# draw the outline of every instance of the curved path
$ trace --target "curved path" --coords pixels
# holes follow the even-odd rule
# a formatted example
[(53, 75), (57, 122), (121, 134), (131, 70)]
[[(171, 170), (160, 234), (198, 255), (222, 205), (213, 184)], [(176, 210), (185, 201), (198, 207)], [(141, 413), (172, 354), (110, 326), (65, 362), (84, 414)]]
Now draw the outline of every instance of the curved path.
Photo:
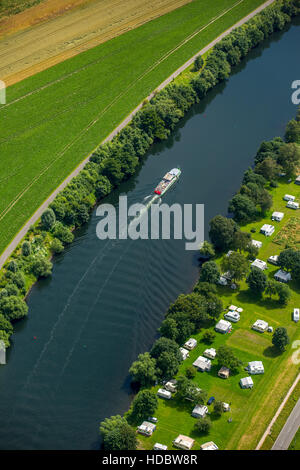
[[(83, 169), (93, 152), (91, 152), (74, 170), (56, 189), (43, 203), (26, 223), (3, 252), (0, 257), (0, 269), (24, 237), (32, 224), (33, 224), (40, 218), (42, 214), (55, 198), (79, 172)], [(146, 99), (149, 100), (154, 97), (155, 92), (159, 91), (168, 85), (175, 78), (183, 72), (187, 68), (192, 65), (196, 57), (204, 54), (231, 32), (234, 29), (242, 25), (258, 13), (274, 2), (276, 0), (268, 0), (263, 4), (231, 27), (202, 49), (173, 73), (152, 92)], [(134, 116), (143, 106), (144, 100), (102, 141), (102, 143), (110, 141), (131, 121)], [(101, 144), (99, 143), (96, 148)], [(217, 19), (216, 17), (213, 21)]]

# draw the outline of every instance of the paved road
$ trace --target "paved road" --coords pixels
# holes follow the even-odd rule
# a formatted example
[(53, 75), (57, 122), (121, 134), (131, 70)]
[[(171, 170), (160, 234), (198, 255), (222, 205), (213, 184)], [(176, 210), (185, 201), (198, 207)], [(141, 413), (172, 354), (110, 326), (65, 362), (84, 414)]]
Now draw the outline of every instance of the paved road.
[[(294, 382), (290, 388), (287, 394), (279, 407), (270, 423), (258, 444), (255, 450), (259, 450), (263, 444), (268, 434), (269, 436), (272, 427), (284, 407), (286, 403), (300, 379), (300, 375), (299, 373)], [(298, 428), (299, 426), (299, 409), (298, 411)], [(297, 406), (299, 406), (299, 402), (298, 400)], [(282, 433), (284, 428), (283, 428), (280, 434)], [(294, 435), (297, 430), (297, 428), (294, 433)], [(291, 439), (292, 441), (293, 437), (293, 435)], [(275, 445), (277, 441), (276, 441), (274, 445)]]
[(300, 426), (300, 399), (299, 399), (285, 424), (275, 442), (271, 450), (287, 450), (297, 431)]
[[(37, 210), (21, 229), (15, 237), (3, 252), (0, 257), (0, 269), (26, 234), (32, 224), (33, 224), (40, 218), (42, 214), (55, 198), (67, 185), (85, 166), (93, 152), (87, 156), (87, 157), (58, 187)], [(240, 26), (261, 11), (274, 2), (276, 0), (268, 0), (263, 4), (238, 22), (219, 36), (196, 54), (172, 74), (163, 82), (159, 85), (157, 89), (149, 95), (146, 99), (149, 100), (154, 97), (154, 93), (162, 89), (193, 63), (196, 57), (205, 53), (226, 36), (234, 29)], [(135, 114), (142, 108), (144, 100), (106, 137), (103, 142), (111, 141), (132, 119)], [(215, 18), (211, 23), (217, 20), (219, 18)]]

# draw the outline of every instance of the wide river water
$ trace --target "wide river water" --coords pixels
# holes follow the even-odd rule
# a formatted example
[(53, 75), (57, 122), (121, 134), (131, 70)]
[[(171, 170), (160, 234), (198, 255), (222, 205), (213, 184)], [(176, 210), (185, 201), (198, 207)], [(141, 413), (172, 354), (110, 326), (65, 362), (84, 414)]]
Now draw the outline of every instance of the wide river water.
[[(99, 220), (94, 212), (89, 224), (77, 234), (75, 242), (55, 260), (52, 278), (35, 285), (28, 298), (29, 317), (16, 325), (12, 346), (7, 355), (7, 365), (0, 368), (0, 449), (99, 449), (98, 425), (100, 421), (113, 414), (123, 413), (130, 403), (131, 395), (128, 368), (137, 355), (151, 347), (167, 307), (181, 293), (189, 293), (198, 276), (197, 252), (185, 251), (185, 240), (144, 240), (100, 241), (96, 236), (96, 225)], [(300, 77), (300, 20), (296, 21), (286, 32), (274, 35), (272, 39), (251, 53), (225, 84), (220, 85), (200, 104), (193, 108), (166, 142), (154, 146), (137, 174), (105, 200), (117, 206), (119, 194), (127, 194), (129, 203), (143, 202), (166, 171), (178, 165), (182, 168), (182, 175), (176, 186), (165, 195), (164, 203), (205, 203), (205, 231), (207, 235), (209, 220), (218, 213), (226, 214), (228, 201), (239, 187), (243, 173), (252, 162), (260, 141), (283, 135), (286, 123), (296, 114), (296, 106), (291, 103), (291, 83)]]

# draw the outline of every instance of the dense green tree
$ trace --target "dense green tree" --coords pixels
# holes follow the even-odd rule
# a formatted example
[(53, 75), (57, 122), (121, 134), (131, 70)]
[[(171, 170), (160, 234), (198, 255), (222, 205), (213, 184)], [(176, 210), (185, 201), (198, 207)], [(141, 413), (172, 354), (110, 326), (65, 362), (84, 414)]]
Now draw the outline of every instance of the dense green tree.
[(246, 281), (251, 291), (256, 295), (262, 295), (267, 285), (267, 277), (263, 271), (258, 268), (254, 267), (251, 270), (250, 274), (248, 276)]
[(4, 331), (10, 336), (13, 332), (13, 327), (9, 320), (1, 313), (0, 316), (0, 330)]
[(51, 275), (52, 269), (52, 262), (45, 258), (46, 257), (38, 256), (32, 263), (32, 267), (31, 265), (32, 272), (38, 279), (41, 278), (45, 278)]
[(222, 401), (215, 401), (214, 404), (214, 414), (218, 416), (221, 416), (223, 413), (224, 412), (223, 403)]
[(207, 330), (203, 333), (202, 340), (203, 342), (207, 344), (212, 344), (214, 342), (216, 335), (212, 330)]
[(287, 345), (289, 344), (290, 340), (288, 336), (286, 328), (282, 327), (277, 327), (279, 328), (276, 328), (272, 337), (272, 343), (278, 350), (282, 352), (285, 351)]
[(217, 284), (219, 280), (220, 276), (220, 273), (218, 265), (213, 261), (209, 261), (207, 262), (206, 262), (202, 265), (199, 278), (200, 282), (206, 282), (212, 284)]
[(215, 255), (215, 251), (213, 246), (210, 242), (206, 241), (204, 241), (199, 251), (200, 257), (205, 259), (214, 257)]
[(49, 231), (52, 229), (56, 221), (56, 217), (54, 211), (50, 208), (49, 208), (42, 214), (41, 218), (42, 226), (44, 230)]
[(178, 334), (177, 324), (176, 320), (171, 317), (167, 317), (162, 323), (160, 328), (159, 329), (160, 335), (166, 337), (175, 341), (177, 340)]
[(4, 297), (0, 299), (0, 313), (7, 319), (11, 321), (17, 320), (22, 318), (27, 315), (28, 311), (28, 307), (26, 303), (20, 298), (15, 296), (12, 296), (8, 297)]
[(96, 196), (98, 200), (103, 198), (108, 195), (111, 191), (112, 190), (112, 186), (109, 180), (106, 176), (102, 175), (101, 174), (97, 182), (95, 192), (96, 192)]
[(137, 444), (136, 432), (127, 422), (127, 420), (118, 415), (110, 418), (106, 418), (100, 425), (100, 432), (102, 436), (103, 440), (103, 446), (105, 450), (136, 450)]
[(280, 170), (280, 168), (277, 163), (275, 159), (271, 157), (268, 157), (256, 164), (255, 168), (255, 172), (263, 176), (267, 181), (271, 181), (277, 178)]
[(72, 243), (73, 239), (74, 241), (74, 236), (70, 230), (60, 222), (57, 222), (54, 227), (53, 230), (53, 236), (59, 239), (62, 243), (67, 244)]
[(22, 245), (22, 250), (21, 248), (22, 254), (22, 255), (27, 257), (28, 256), (31, 254), (31, 245), (29, 241), (25, 240)]
[(279, 298), (279, 303), (282, 305), (287, 305), (288, 302), (291, 297), (291, 292), (289, 288), (286, 284), (278, 283), (277, 284), (277, 289), (276, 287), (277, 294)]
[(212, 424), (210, 418), (207, 416), (205, 416), (205, 417), (197, 419), (195, 426), (195, 431), (202, 434), (208, 434), (211, 428)]
[(202, 326), (208, 319), (208, 315), (206, 309), (206, 305), (204, 297), (196, 293), (192, 293), (185, 295), (183, 294), (178, 297), (174, 304), (171, 305), (168, 310), (167, 315), (172, 315), (176, 313), (180, 313), (184, 312), (188, 320), (192, 323), (198, 328)]
[(9, 335), (6, 331), (0, 329), (0, 343), (2, 340), (6, 349), (10, 346)]
[(162, 378), (169, 379), (173, 377), (173, 376), (177, 374), (182, 357), (178, 358), (178, 354), (168, 351), (163, 351), (159, 356), (156, 361), (158, 375)]
[(232, 373), (234, 373), (238, 372), (239, 368), (241, 367), (242, 363), (234, 354), (233, 350), (227, 345), (223, 345), (218, 348), (216, 357), (219, 367), (225, 367), (229, 368)]
[(210, 222), (210, 227), (209, 236), (214, 246), (217, 250), (224, 251), (230, 248), (231, 244), (232, 245), (234, 233), (237, 231), (236, 225), (233, 220), (224, 217), (220, 215), (216, 215)]
[(131, 376), (133, 381), (138, 383), (142, 386), (149, 386), (153, 384), (156, 380), (156, 360), (150, 356), (151, 355), (147, 352), (139, 355), (137, 361), (133, 362), (129, 370)]
[(7, 268), (8, 270), (14, 273), (16, 273), (18, 270), (18, 264), (16, 260), (12, 260), (8, 263)]
[(52, 253), (57, 254), (58, 254), (62, 253), (64, 249), (64, 245), (63, 244), (58, 238), (54, 238), (51, 243), (50, 245), (50, 249)]
[(288, 143), (281, 146), (277, 160), (288, 177), (293, 177), (295, 174), (300, 162), (300, 152), (299, 145), (292, 143)]
[(249, 265), (247, 259), (240, 253), (236, 252), (232, 252), (229, 256), (224, 257), (222, 261), (222, 268), (225, 272), (229, 271), (234, 281), (239, 281), (243, 279), (247, 274), (249, 270)]
[(131, 414), (136, 420), (141, 421), (145, 420), (149, 416), (153, 416), (158, 406), (158, 399), (156, 395), (151, 391), (146, 389), (147, 390), (140, 390), (133, 400)]
[(240, 231), (236, 231), (238, 232), (235, 232), (233, 237), (232, 248), (241, 252), (241, 251), (245, 251), (248, 249), (247, 248), (251, 242), (251, 236), (249, 233)]
[(194, 61), (193, 70), (194, 71), (198, 71), (202, 68), (204, 63), (203, 59), (199, 54)]
[(286, 129), (285, 136), (285, 138), (286, 142), (291, 143), (296, 143), (300, 144), (300, 122), (294, 119), (288, 122)]
[(244, 223), (253, 220), (255, 217), (257, 212), (255, 204), (249, 197), (243, 194), (238, 193), (230, 200), (228, 208), (229, 212), (233, 214), (236, 221)]
[[(186, 376), (188, 379), (192, 379), (195, 378), (195, 377), (197, 373), (196, 369), (192, 366), (191, 366), (187, 367), (187, 368), (185, 372)], [(1, 325), (0, 323), (0, 327), (1, 329)]]

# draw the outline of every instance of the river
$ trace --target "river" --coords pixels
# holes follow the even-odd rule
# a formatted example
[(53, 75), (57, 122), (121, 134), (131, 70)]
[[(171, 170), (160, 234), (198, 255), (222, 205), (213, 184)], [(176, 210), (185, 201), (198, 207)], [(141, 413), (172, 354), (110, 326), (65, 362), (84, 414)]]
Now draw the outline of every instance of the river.
[[(101, 420), (113, 414), (123, 413), (128, 407), (131, 397), (128, 368), (137, 355), (151, 347), (167, 307), (181, 293), (188, 293), (197, 279), (198, 264), (196, 251), (185, 251), (185, 240), (144, 240), (100, 241), (96, 236), (96, 225), (99, 220), (94, 212), (88, 225), (78, 232), (74, 243), (61, 255), (55, 259), (52, 278), (35, 284), (28, 298), (29, 317), (16, 325), (13, 343), (7, 354), (7, 365), (0, 368), (0, 449), (99, 449), (98, 425)], [(296, 20), (287, 31), (275, 35), (261, 47), (252, 52), (225, 84), (218, 86), (201, 104), (194, 106), (167, 141), (154, 146), (137, 173), (105, 200), (117, 206), (119, 194), (127, 194), (129, 203), (143, 202), (166, 171), (179, 165), (183, 171), (180, 180), (164, 197), (164, 203), (205, 203), (205, 231), (207, 235), (209, 220), (218, 213), (226, 214), (228, 201), (239, 187), (243, 173), (252, 162), (260, 141), (283, 135), (286, 122), (296, 115), (296, 106), (291, 103), (291, 83), (300, 77), (299, 57), (300, 21)]]

